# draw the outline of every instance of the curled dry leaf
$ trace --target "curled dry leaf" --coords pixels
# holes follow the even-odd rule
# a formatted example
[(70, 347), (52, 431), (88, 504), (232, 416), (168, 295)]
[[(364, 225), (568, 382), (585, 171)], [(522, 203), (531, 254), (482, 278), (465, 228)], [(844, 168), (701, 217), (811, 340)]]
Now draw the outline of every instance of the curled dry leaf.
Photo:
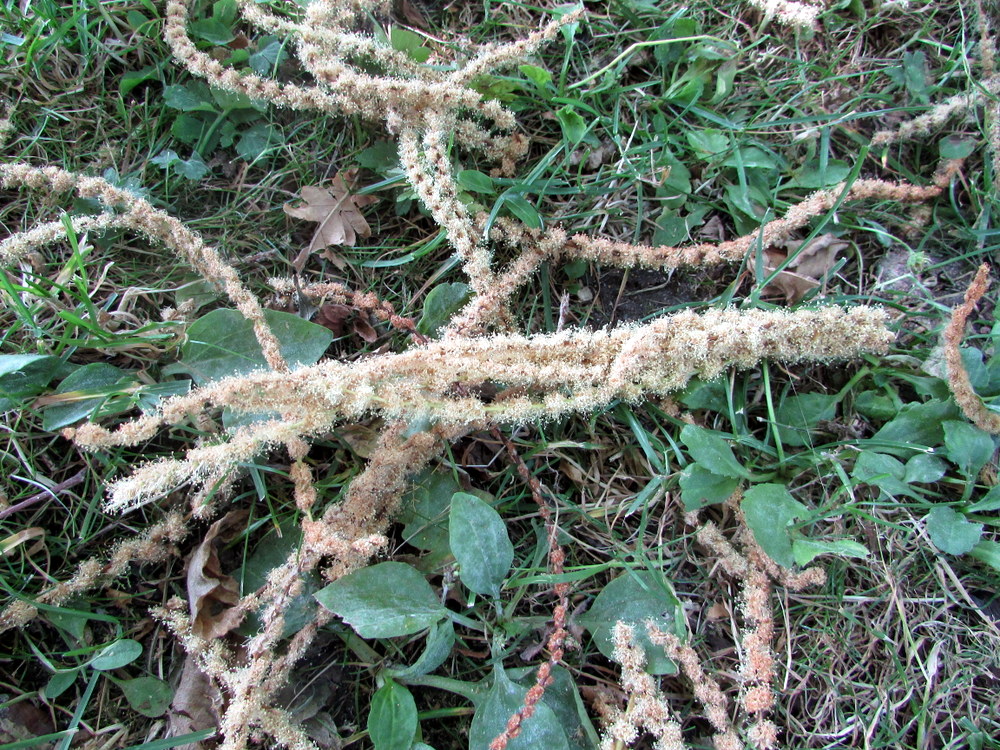
[(329, 188), (306, 186), (300, 190), (301, 205), (293, 206), (291, 201), (284, 205), (284, 210), (288, 215), (317, 223), (316, 229), (309, 245), (300, 252), (293, 261), (294, 270), (301, 272), (310, 255), (319, 252), (339, 268), (344, 268), (346, 264), (340, 256), (325, 249), (334, 246), (353, 246), (359, 237), (371, 237), (371, 229), (361, 212), (362, 208), (377, 201), (374, 197), (351, 194), (350, 189), (358, 170), (350, 169), (338, 173), (333, 179)]
[[(235, 535), (243, 526), (248, 515), (246, 511), (233, 511), (212, 524), (199, 545), (192, 553), (187, 562), (187, 591), (193, 632), (204, 639), (216, 639), (226, 635), (240, 624), (242, 616), (234, 606), (240, 599), (239, 584), (235, 579), (222, 571), (217, 545)], [(175, 737), (218, 726), (223, 706), (223, 698), (218, 687), (199, 667), (196, 661), (188, 655), (183, 665), (168, 717), (169, 735)], [(196, 750), (202, 746), (201, 742), (182, 746), (188, 750)]]
[(824, 234), (815, 238), (804, 246), (802, 240), (790, 240), (765, 250), (764, 277), (768, 276), (790, 256), (795, 255), (794, 259), (763, 289), (764, 294), (782, 294), (789, 305), (801, 300), (810, 291), (819, 285), (819, 281), (835, 264), (839, 252), (848, 248), (851, 244), (830, 234)]

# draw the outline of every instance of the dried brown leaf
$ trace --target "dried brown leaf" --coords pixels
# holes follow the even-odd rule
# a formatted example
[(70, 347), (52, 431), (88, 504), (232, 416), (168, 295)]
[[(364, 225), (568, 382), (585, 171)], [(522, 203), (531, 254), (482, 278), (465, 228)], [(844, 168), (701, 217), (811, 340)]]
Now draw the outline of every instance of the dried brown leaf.
[(187, 588), (193, 634), (206, 639), (221, 638), (239, 625), (243, 615), (233, 608), (240, 598), (239, 584), (234, 578), (223, 573), (217, 550), (217, 543), (225, 540), (242, 527), (246, 519), (247, 511), (233, 511), (217, 521), (208, 529), (203, 540), (188, 559)]
[[(219, 726), (223, 704), (223, 697), (218, 687), (199, 667), (191, 656), (187, 656), (181, 670), (179, 682), (176, 687), (168, 716), (168, 737), (176, 737)], [(181, 750), (200, 750), (204, 745), (199, 742), (179, 746)]]
[(353, 308), (347, 305), (332, 303), (328, 303), (321, 306), (317, 312), (314, 322), (326, 327), (338, 337), (344, 336), (346, 322), (351, 316)]
[(359, 311), (352, 323), (352, 328), (355, 333), (367, 343), (373, 343), (378, 337), (377, 332), (367, 319), (366, 313)]
[[(329, 188), (306, 186), (300, 190), (301, 205), (295, 206), (290, 201), (284, 205), (284, 211), (290, 216), (318, 223), (310, 244), (299, 253), (292, 263), (296, 271), (302, 271), (309, 256), (332, 246), (353, 246), (359, 237), (371, 237), (371, 229), (361, 212), (362, 208), (377, 201), (375, 197), (350, 194), (350, 187), (358, 170), (353, 169), (340, 172), (334, 177)], [(341, 257), (329, 251), (323, 254), (341, 269), (346, 265)]]
[(802, 240), (790, 240), (765, 251), (764, 276), (768, 276), (790, 256), (795, 255), (794, 259), (763, 289), (764, 294), (781, 294), (788, 304), (794, 304), (819, 285), (819, 281), (836, 263), (838, 254), (849, 247), (849, 243), (838, 238), (831, 234), (825, 234), (817, 237), (804, 246)]

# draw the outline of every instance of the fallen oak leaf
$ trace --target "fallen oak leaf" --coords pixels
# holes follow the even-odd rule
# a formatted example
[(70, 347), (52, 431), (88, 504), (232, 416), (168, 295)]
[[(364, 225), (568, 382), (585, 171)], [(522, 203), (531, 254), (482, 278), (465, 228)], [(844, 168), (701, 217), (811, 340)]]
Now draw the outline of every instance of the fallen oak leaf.
[(791, 262), (764, 287), (763, 293), (782, 294), (788, 304), (794, 304), (819, 285), (819, 280), (829, 272), (836, 263), (838, 254), (849, 247), (850, 243), (840, 239), (831, 234), (822, 234), (803, 246), (803, 240), (788, 240), (775, 247), (765, 250), (763, 276), (758, 282), (769, 276), (791, 256), (794, 256)]
[[(349, 169), (338, 173), (333, 179), (329, 189), (316, 186), (304, 186), (300, 191), (302, 205), (293, 206), (291, 201), (284, 204), (284, 212), (290, 216), (318, 223), (310, 244), (297, 255), (293, 262), (295, 270), (301, 272), (309, 256), (332, 246), (353, 246), (359, 237), (371, 237), (371, 229), (360, 210), (377, 201), (375, 197), (351, 194), (349, 187), (353, 182), (358, 169)], [(341, 269), (347, 265), (338, 254), (327, 251), (322, 254)]]

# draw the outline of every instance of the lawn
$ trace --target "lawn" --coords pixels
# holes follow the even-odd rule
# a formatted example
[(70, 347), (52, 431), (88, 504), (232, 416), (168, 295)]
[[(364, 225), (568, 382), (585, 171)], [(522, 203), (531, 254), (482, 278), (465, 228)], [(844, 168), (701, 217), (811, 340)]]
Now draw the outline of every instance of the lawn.
[(0, 24), (0, 587), (0, 748), (372, 748), (376, 750), (702, 748), (1000, 749), (1000, 474), (1000, 334), (989, 274), (1000, 250), (1000, 74), (994, 69), (1000, 12), (994, 1), (854, 0), (581, 3), (282, 0), (3, 0)]

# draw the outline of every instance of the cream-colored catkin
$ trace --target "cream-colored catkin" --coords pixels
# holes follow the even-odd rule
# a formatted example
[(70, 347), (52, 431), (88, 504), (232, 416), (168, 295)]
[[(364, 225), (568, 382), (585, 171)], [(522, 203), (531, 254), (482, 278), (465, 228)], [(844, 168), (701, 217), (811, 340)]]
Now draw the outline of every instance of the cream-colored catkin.
[(826, 9), (822, 4), (803, 2), (798, 2), (794, 0), (748, 0), (749, 4), (761, 10), (769, 18), (773, 18), (782, 24), (790, 26), (808, 29), (815, 26), (819, 15)]

